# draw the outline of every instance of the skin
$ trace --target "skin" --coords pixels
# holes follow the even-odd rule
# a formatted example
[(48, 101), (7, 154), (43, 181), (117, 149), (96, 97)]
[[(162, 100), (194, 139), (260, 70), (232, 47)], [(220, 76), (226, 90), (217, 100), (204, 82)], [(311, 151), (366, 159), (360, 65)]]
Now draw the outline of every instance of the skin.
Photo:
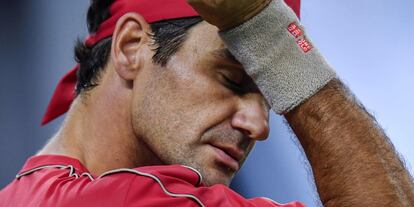
[(241, 24), (246, 21), (250, 19), (258, 13), (269, 4), (272, 0), (241, 0), (237, 1), (221, 0), (186, 0), (203, 18), (207, 22), (218, 27), (221, 32), (225, 30)]
[[(238, 164), (241, 165), (256, 141), (265, 139), (268, 134), (268, 106), (250, 78), (245, 73), (238, 63), (223, 51), (224, 47), (217, 34), (217, 29), (210, 24), (202, 23), (193, 28), (182, 48), (171, 59), (165, 68), (153, 64), (151, 59), (153, 52), (148, 34), (150, 30), (148, 24), (137, 14), (128, 14), (119, 20), (114, 34), (110, 61), (101, 77), (99, 86), (77, 98), (71, 108), (61, 129), (40, 154), (61, 154), (77, 158), (93, 173), (97, 175), (115, 168), (165, 164), (185, 164), (200, 170), (207, 185), (219, 183), (228, 185), (238, 168), (225, 162), (218, 148), (230, 148), (241, 153)], [(288, 122), (300, 141), (311, 164), (319, 194), (324, 206), (414, 206), (414, 189), (412, 179), (383, 131), (339, 80), (333, 80), (313, 96), (285, 115)], [(243, 86), (242, 92), (233, 89), (229, 84), (227, 78)]]
[[(142, 17), (136, 14), (127, 14), (119, 20), (114, 34), (110, 61), (101, 77), (99, 85), (87, 93), (82, 95), (75, 100), (61, 129), (51, 141), (39, 154), (62, 154), (79, 159), (94, 174), (99, 175), (108, 170), (125, 167), (132, 168), (142, 166), (168, 164), (181, 164), (190, 166), (200, 171), (206, 185), (221, 184), (229, 185), (232, 178), (239, 169), (257, 140), (262, 140), (268, 137), (268, 118), (269, 106), (253, 82), (243, 69), (226, 50), (217, 32), (217, 28), (205, 22), (198, 24), (189, 31), (188, 38), (176, 54), (172, 56), (167, 65), (163, 67), (152, 62), (153, 48), (149, 26)], [(242, 88), (236, 91), (228, 80), (238, 83)]]
[[(363, 106), (359, 104), (353, 94), (336, 78), (307, 100), (285, 115), (286, 119), (301, 143), (311, 164), (317, 188), (323, 205), (327, 207), (368, 206), (414, 206), (414, 186), (412, 178), (397, 154), (393, 146), (373, 116), (366, 112)], [(221, 24), (220, 19), (230, 18), (233, 23), (230, 27), (238, 24), (236, 19), (242, 19), (243, 15), (233, 16), (249, 6), (239, 6), (245, 3), (253, 4), (248, 0), (239, 1), (233, 0), (214, 1), (204, 0), (187, 0), (199, 12), (202, 17), (220, 28)], [(251, 11), (250, 15), (256, 15), (259, 11)], [(217, 4), (226, 5), (218, 8)]]
[(311, 98), (290, 112), (285, 116), (301, 143), (311, 164), (320, 198), (325, 207), (366, 206), (414, 206), (414, 187), (412, 178), (397, 154), (392, 144), (372, 115), (368, 113), (347, 88), (338, 80), (333, 80)]

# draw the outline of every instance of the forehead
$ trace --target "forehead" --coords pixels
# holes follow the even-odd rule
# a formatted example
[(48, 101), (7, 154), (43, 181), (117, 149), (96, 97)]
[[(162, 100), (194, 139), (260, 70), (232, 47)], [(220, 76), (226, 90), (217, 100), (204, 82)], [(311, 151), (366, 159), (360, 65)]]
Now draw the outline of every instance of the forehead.
[(235, 67), (241, 67), (241, 65), (231, 53), (227, 49), (224, 43), (221, 39), (218, 33), (218, 28), (204, 21), (196, 25), (188, 31), (187, 39), (181, 49), (180, 48), (181, 52), (185, 54), (185, 56), (195, 58), (206, 61), (217, 60), (224, 61), (230, 64)]
[(204, 21), (198, 24), (192, 28), (189, 32), (186, 42), (187, 42), (187, 49), (190, 49), (194, 51), (192, 52), (203, 53), (211, 53), (218, 50), (223, 49), (225, 49), (225, 46), (223, 42), (220, 38), (219, 36), (217, 27), (214, 26)]

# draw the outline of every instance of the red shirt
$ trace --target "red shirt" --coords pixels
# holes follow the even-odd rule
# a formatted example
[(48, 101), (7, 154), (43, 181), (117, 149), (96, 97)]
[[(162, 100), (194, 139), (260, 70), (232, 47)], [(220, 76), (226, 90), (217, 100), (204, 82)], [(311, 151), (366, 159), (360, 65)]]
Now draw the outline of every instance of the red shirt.
[(93, 175), (77, 160), (69, 157), (53, 155), (42, 155), (29, 158), (13, 182), (0, 191), (0, 206), (37, 207), (53, 206), (66, 207), (91, 207), (95, 206), (104, 207), (127, 207), (131, 206), (138, 207), (146, 207), (163, 206), (195, 207), (199, 206), (212, 207), (226, 206), (233, 207), (273, 207), (277, 206), (288, 207), (303, 207), (304, 205), (298, 202), (294, 202), (287, 204), (280, 204), (265, 198), (246, 199), (227, 187), (219, 184), (209, 187), (203, 185), (201, 175), (196, 170), (189, 167), (179, 165), (161, 166), (150, 166), (131, 169), (119, 169), (110, 171), (98, 177)]

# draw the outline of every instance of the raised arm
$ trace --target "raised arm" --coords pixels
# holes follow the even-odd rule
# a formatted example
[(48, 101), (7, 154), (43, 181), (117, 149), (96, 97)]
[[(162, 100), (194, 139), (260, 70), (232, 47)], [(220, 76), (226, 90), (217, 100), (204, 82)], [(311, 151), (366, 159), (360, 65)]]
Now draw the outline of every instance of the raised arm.
[(360, 105), (352, 94), (337, 78), (335, 73), (306, 35), (305, 31), (292, 10), (281, 0), (223, 0), (219, 1), (199, 0), (188, 0), (204, 19), (219, 27), (221, 37), (230, 51), (244, 67), (246, 71), (256, 83), (274, 111), (285, 116), (300, 141), (311, 164), (320, 197), (325, 207), (368, 206), (414, 206), (414, 185), (410, 175), (399, 158), (388, 138), (372, 116)]
[(301, 143), (311, 164), (319, 195), (325, 207), (360, 206), (414, 206), (414, 186), (410, 175), (405, 168), (403, 163), (399, 158), (393, 146), (373, 116), (369, 114), (348, 89), (339, 81), (339, 80), (335, 79), (305, 102), (286, 114), (285, 116)]

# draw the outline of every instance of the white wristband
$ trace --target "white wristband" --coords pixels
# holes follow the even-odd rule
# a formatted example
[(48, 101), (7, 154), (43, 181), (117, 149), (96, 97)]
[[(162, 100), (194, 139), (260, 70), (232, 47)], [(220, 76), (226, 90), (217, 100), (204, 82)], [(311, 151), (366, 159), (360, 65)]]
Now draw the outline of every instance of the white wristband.
[(275, 112), (279, 114), (284, 114), (298, 105), (313, 95), (337, 75), (334, 72), (316, 48), (311, 43), (295, 14), (282, 0), (274, 0), (262, 11), (254, 17), (236, 28), (220, 32), (220, 36), (230, 51), (242, 65), (255, 82)]

